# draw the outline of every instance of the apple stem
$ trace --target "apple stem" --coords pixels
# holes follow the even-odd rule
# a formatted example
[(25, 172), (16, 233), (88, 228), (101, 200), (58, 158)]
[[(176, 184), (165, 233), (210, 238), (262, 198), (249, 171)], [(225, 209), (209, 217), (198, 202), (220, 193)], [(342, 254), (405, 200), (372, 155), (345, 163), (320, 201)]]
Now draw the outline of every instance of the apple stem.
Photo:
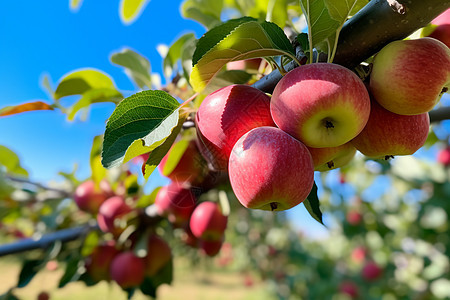
[(275, 202), (271, 202), (270, 205), (272, 211), (276, 210), (278, 208), (278, 204)]

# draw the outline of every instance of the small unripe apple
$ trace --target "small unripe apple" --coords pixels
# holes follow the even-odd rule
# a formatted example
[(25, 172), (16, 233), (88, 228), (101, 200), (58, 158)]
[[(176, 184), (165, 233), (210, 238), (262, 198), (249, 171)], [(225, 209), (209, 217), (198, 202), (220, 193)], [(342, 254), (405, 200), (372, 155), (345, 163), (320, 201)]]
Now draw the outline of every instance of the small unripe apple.
[(143, 259), (145, 259), (145, 272), (147, 276), (153, 276), (159, 272), (171, 259), (172, 255), (170, 246), (160, 237), (156, 235), (151, 235), (148, 240), (147, 245), (147, 256)]
[(415, 115), (424, 113), (430, 111), (439, 100), (443, 92), (447, 90), (450, 85), (450, 50), (445, 44), (435, 39), (426, 37), (414, 40), (402, 40), (391, 42), (379, 51), (374, 58), (372, 71), (370, 77), (370, 90), (377, 101), (381, 105), (386, 109), (397, 114), (406, 115)]
[(194, 210), (191, 216), (189, 224), (190, 224), (190, 229), (194, 236), (205, 241), (216, 241), (221, 239), (227, 226), (227, 222), (228, 218), (222, 212), (218, 204), (214, 202), (206, 201), (199, 204)]
[(280, 129), (273, 127), (260, 127), (250, 131), (241, 137), (234, 146), (230, 157), (229, 170), (230, 183), (235, 194), (242, 205), (248, 208), (277, 211), (292, 208), (305, 200), (312, 188), (314, 180), (314, 168), (311, 155), (305, 145)]
[(439, 163), (440, 163), (446, 167), (450, 166), (450, 146), (447, 146), (447, 147), (439, 151), (437, 159)]
[(372, 106), (369, 120), (363, 131), (351, 142), (360, 152), (369, 157), (381, 159), (387, 159), (393, 156), (400, 155), (411, 155), (424, 145), (428, 135), (430, 122), (428, 113), (424, 113), (417, 115), (400, 115), (389, 111), (385, 109), (375, 101), (372, 101)]
[(176, 182), (172, 182), (167, 185), (161, 188), (158, 192), (154, 204), (156, 208), (159, 215), (167, 217), (169, 221), (173, 224), (177, 226), (181, 226), (185, 224), (189, 221), (190, 216), (194, 209), (196, 204), (196, 199), (194, 195), (190, 190), (191, 189), (186, 188), (181, 184)]
[(191, 140), (188, 145), (184, 152), (181, 156), (177, 162), (170, 161), (172, 152), (174, 148), (177, 144), (174, 144), (168, 152), (163, 158), (158, 166), (158, 168), (161, 174), (169, 178), (173, 181), (182, 182), (188, 182), (194, 184), (200, 181), (206, 166), (206, 164), (202, 156), (197, 148), (195, 140)]
[(108, 281), (111, 279), (110, 274), (110, 268), (112, 261), (120, 252), (115, 248), (115, 243), (111, 242), (106, 244), (100, 245), (95, 247), (91, 254), (86, 258), (86, 271), (94, 281), (98, 282), (102, 280)]
[(359, 293), (358, 291), (358, 287), (354, 282), (348, 281), (344, 281), (346, 282), (342, 282), (339, 286), (339, 292), (345, 294), (346, 294), (352, 298), (352, 299), (356, 299), (357, 298)]
[(373, 261), (369, 261), (371, 262), (367, 262), (364, 266), (361, 274), (364, 280), (365, 279), (367, 281), (374, 281), (381, 277), (383, 271), (381, 267)]
[(135, 287), (140, 285), (144, 279), (145, 273), (145, 267), (144, 260), (135, 255), (130, 251), (126, 251), (128, 252), (123, 252), (117, 255), (113, 260), (110, 267), (110, 274), (111, 278), (115, 281), (124, 289)]
[(239, 138), (251, 129), (262, 126), (275, 126), (270, 113), (270, 97), (259, 90), (250, 86), (244, 85), (232, 85), (220, 89), (212, 93), (205, 98), (201, 104), (196, 114), (196, 126), (199, 140), (204, 144), (208, 151), (205, 151), (206, 158), (216, 170), (227, 170), (229, 156), (234, 145)]
[(95, 214), (97, 213), (100, 206), (106, 199), (112, 196), (112, 192), (111, 188), (109, 184), (105, 179), (101, 181), (97, 187), (96, 183), (92, 180), (88, 180), (80, 184), (76, 189), (74, 193), (74, 200), (77, 205), (81, 210)]
[(349, 142), (348, 143), (335, 147), (318, 148), (314, 148), (308, 147), (312, 157), (315, 171), (327, 171), (345, 166), (347, 164), (352, 160), (356, 152), (356, 148)]
[(289, 72), (279, 81), (274, 90), (271, 101), (271, 112), (273, 119), (278, 127), (299, 140), (309, 147), (319, 148), (340, 146), (354, 138), (364, 127), (368, 119), (370, 110), (370, 99), (366, 88), (361, 79), (348, 69), (338, 65), (329, 63), (314, 63), (296, 68)]
[(122, 197), (118, 196), (113, 197), (109, 198), (100, 205), (99, 211), (97, 215), (97, 221), (100, 228), (103, 232), (120, 233), (122, 230), (115, 225), (116, 220), (121, 218), (125, 215), (131, 212), (133, 210), (125, 202)]

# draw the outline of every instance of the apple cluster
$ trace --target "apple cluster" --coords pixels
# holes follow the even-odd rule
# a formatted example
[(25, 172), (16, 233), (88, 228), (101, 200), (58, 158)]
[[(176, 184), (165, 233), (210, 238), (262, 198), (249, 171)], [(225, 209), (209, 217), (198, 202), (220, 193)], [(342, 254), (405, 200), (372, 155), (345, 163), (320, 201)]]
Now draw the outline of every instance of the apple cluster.
[(365, 82), (349, 69), (330, 63), (315, 63), (301, 66), (287, 73), (278, 83), (270, 96), (248, 85), (231, 85), (209, 94), (200, 105), (195, 118), (200, 151), (215, 170), (228, 172), (229, 179), (234, 192), (243, 206), (250, 208), (275, 211), (289, 209), (304, 201), (312, 189), (315, 171), (326, 171), (344, 166), (351, 161), (357, 150), (368, 157), (375, 159), (387, 159), (397, 155), (411, 155), (423, 146), (428, 135), (430, 121), (428, 113), (436, 104), (450, 85), (450, 50), (440, 41), (429, 37), (415, 40), (399, 40), (386, 45), (374, 58), (370, 78)]

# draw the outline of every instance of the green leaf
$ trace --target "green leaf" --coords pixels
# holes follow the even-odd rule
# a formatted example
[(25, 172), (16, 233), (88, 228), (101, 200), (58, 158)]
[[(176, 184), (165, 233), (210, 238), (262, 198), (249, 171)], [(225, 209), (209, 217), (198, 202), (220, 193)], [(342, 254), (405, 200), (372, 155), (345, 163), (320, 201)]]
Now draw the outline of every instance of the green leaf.
[(159, 191), (161, 187), (157, 187), (148, 195), (144, 195), (140, 197), (136, 204), (136, 207), (139, 208), (145, 208), (155, 202), (156, 196)]
[(98, 245), (100, 240), (99, 233), (98, 231), (90, 231), (86, 236), (84, 240), (83, 245), (81, 249), (81, 255), (84, 257), (89, 256)]
[(121, 0), (120, 7), (120, 17), (123, 23), (127, 25), (131, 24), (132, 23), (137, 19), (144, 9), (147, 4), (148, 4), (149, 0)]
[(186, 139), (182, 139), (174, 144), (172, 146), (167, 154), (167, 160), (161, 173), (166, 176), (172, 172), (178, 164), (181, 158), (190, 144), (190, 141)]
[(91, 177), (96, 183), (100, 183), (101, 180), (105, 178), (106, 174), (106, 169), (102, 166), (101, 161), (101, 155), (103, 139), (103, 136), (95, 136), (93, 140), (93, 141), (90, 154), (90, 159)]
[(21, 166), (19, 157), (13, 151), (8, 148), (4, 146), (0, 145), (0, 165), (2, 165), (6, 168), (6, 172), (10, 174), (19, 175), (23, 176), (28, 177), (28, 172), (22, 167)]
[(171, 259), (158, 273), (151, 277), (146, 277), (140, 287), (141, 292), (146, 295), (151, 297), (156, 298), (156, 292), (158, 287), (163, 284), (171, 284), (173, 280), (173, 263)]
[(170, 47), (167, 54), (164, 59), (163, 64), (163, 68), (164, 74), (167, 78), (168, 77), (172, 76), (173, 71), (177, 66), (177, 62), (181, 59), (182, 55), (182, 49), (184, 48), (185, 44), (192, 40), (195, 40), (195, 35), (192, 33), (187, 33), (175, 41)]
[(150, 63), (147, 58), (129, 48), (124, 48), (119, 52), (113, 53), (110, 58), (111, 62), (124, 67), (125, 69), (125, 73), (136, 83), (138, 87), (142, 89), (147, 86), (150, 90), (152, 86), (151, 81), (151, 68)]
[(182, 4), (181, 9), (181, 13), (184, 18), (188, 18), (197, 21), (202, 24), (207, 28), (211, 28), (221, 23), (221, 14), (223, 7), (223, 0), (187, 0)]
[(40, 101), (36, 101), (34, 102), (30, 102), (12, 106), (7, 106), (5, 107), (0, 109), (0, 117), (12, 115), (21, 113), (25, 112), (41, 110), (53, 110), (54, 108), (50, 105), (44, 102)]
[(60, 81), (57, 87), (54, 95), (56, 100), (66, 96), (77, 95), (81, 95), (90, 90), (97, 89), (111, 89), (116, 90), (114, 83), (109, 75), (99, 70), (93, 69), (88, 68), (74, 71), (63, 77)]
[(94, 103), (107, 102), (111, 102), (115, 103), (122, 99), (122, 94), (115, 89), (103, 88), (97, 88), (99, 89), (94, 89), (86, 91), (78, 101), (68, 109), (68, 120), (73, 121), (77, 113), (81, 110), (86, 108)]
[(70, 282), (78, 280), (81, 275), (81, 272), (79, 272), (80, 268), (81, 267), (83, 263), (78, 256), (76, 256), (67, 261), (65, 271), (58, 284), (58, 288), (62, 288)]
[(17, 287), (22, 288), (26, 286), (34, 277), (38, 272), (42, 266), (44, 261), (40, 260), (27, 260), (23, 262), (22, 268), (19, 277)]
[(320, 209), (320, 205), (317, 193), (317, 185), (314, 183), (313, 187), (310, 193), (305, 201), (303, 202), (305, 207), (311, 216), (317, 221), (323, 225), (324, 225), (323, 221), (322, 220), (322, 213)]
[(102, 153), (102, 162), (103, 166), (109, 168), (118, 165), (131, 159), (132, 158), (151, 151), (163, 143), (178, 123), (179, 119), (179, 102), (166, 92), (149, 90), (135, 94), (123, 100), (116, 108), (110, 117), (107, 123), (104, 138)]
[(78, 11), (81, 6), (81, 5), (83, 1), (84, 0), (70, 0), (70, 9), (73, 11)]
[(279, 28), (276, 24), (264, 21), (259, 21), (250, 17), (243, 17), (243, 18), (231, 20), (214, 28), (208, 32), (198, 41), (196, 49), (193, 56), (193, 68), (190, 77), (190, 83), (196, 92), (201, 92), (208, 84), (211, 80), (222, 68), (227, 62), (245, 59), (269, 56), (287, 55), (293, 59), (296, 59), (293, 47), (281, 28)]
[(10, 290), (5, 293), (1, 295), (0, 296), (0, 300), (21, 300), (18, 297), (13, 294), (13, 289), (11, 288)]
[(180, 117), (178, 124), (164, 142), (150, 153), (149, 157), (143, 167), (143, 174), (145, 179), (148, 179), (151, 174), (159, 164), (164, 156), (166, 155), (181, 130), (183, 123), (185, 119)]

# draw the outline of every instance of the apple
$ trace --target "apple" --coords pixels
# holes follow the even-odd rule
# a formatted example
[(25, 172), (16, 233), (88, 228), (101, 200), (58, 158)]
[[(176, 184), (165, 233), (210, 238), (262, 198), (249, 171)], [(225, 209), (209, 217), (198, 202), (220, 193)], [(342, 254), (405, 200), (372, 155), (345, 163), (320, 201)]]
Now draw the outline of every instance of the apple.
[(159, 215), (169, 218), (168, 219), (171, 223), (176, 226), (181, 226), (188, 223), (190, 216), (194, 209), (196, 204), (196, 199), (194, 195), (190, 190), (191, 189), (186, 188), (181, 184), (177, 182), (172, 182), (167, 185), (161, 188), (158, 192), (156, 196), (154, 204)]
[(286, 74), (278, 83), (275, 88), (272, 96), (270, 108), (273, 119), (278, 127), (299, 140), (309, 147), (317, 148), (341, 146), (354, 138), (364, 127), (368, 119), (370, 111), (370, 99), (366, 88), (361, 79), (348, 69), (338, 65), (329, 63), (314, 63), (296, 68)]
[(254, 58), (252, 59), (248, 59), (244, 60), (234, 61), (227, 63), (226, 68), (227, 66), (227, 70), (243, 70), (253, 72), (251, 73), (258, 71), (260, 65), (263, 60), (260, 58)]
[(145, 258), (145, 274), (148, 276), (153, 276), (157, 274), (166, 264), (170, 262), (171, 258), (172, 258), (171, 249), (167, 243), (160, 237), (154, 234), (149, 237), (147, 244), (147, 254)]
[(447, 147), (439, 151), (437, 159), (438, 161), (439, 162), (446, 167), (450, 166), (450, 146), (447, 146)]
[(381, 277), (383, 271), (381, 267), (373, 261), (368, 261), (364, 266), (361, 274), (364, 280), (365, 279), (367, 281), (374, 281)]
[(273, 127), (260, 127), (252, 130), (241, 137), (234, 146), (230, 157), (229, 170), (230, 183), (235, 194), (242, 205), (248, 208), (277, 211), (289, 209), (304, 201), (312, 189), (314, 178), (314, 167), (310, 152), (305, 145), (280, 129)]
[(443, 24), (435, 27), (427, 36), (438, 40), (445, 44), (448, 47), (450, 47), (450, 24)]
[(206, 165), (202, 156), (197, 148), (195, 140), (190, 140), (188, 145), (184, 152), (181, 156), (177, 162), (171, 162), (171, 154), (172, 154), (177, 144), (174, 144), (168, 152), (163, 158), (158, 166), (158, 168), (161, 174), (169, 178), (173, 181), (182, 182), (188, 182), (192, 184), (199, 182), (203, 174)]
[(109, 198), (104, 202), (100, 205), (99, 211), (97, 215), (97, 221), (100, 228), (103, 232), (110, 232), (114, 234), (120, 234), (122, 231), (122, 229), (115, 225), (116, 219), (119, 219), (132, 211), (131, 207), (126, 204), (122, 197), (118, 196), (113, 197)]
[(222, 247), (223, 243), (223, 239), (218, 239), (220, 240), (201, 240), (200, 243), (200, 248), (202, 252), (203, 253), (208, 256), (211, 257), (216, 256), (220, 251)]
[(232, 85), (220, 89), (212, 93), (205, 98), (197, 111), (195, 120), (198, 137), (208, 151), (204, 151), (205, 157), (216, 170), (227, 171), (228, 160), (232, 149), (237, 140), (245, 133), (254, 128), (262, 126), (275, 126), (270, 113), (270, 97), (258, 89), (245, 85)]
[(450, 24), (450, 8), (443, 12), (430, 22), (432, 23), (430, 24), (439, 25), (446, 24)]
[(356, 152), (356, 148), (349, 142), (348, 143), (335, 147), (318, 148), (314, 148), (308, 147), (312, 157), (315, 171), (328, 171), (334, 169), (339, 168), (349, 163), (353, 158)]
[(113, 280), (120, 286), (124, 289), (135, 287), (140, 285), (144, 279), (145, 273), (145, 265), (143, 259), (134, 255), (131, 251), (127, 251), (118, 254), (112, 261), (110, 268), (110, 275)]
[(89, 180), (80, 184), (76, 189), (74, 193), (74, 200), (77, 205), (81, 210), (95, 214), (97, 213), (100, 206), (105, 200), (113, 195), (111, 188), (108, 182), (105, 180), (100, 181), (98, 187), (93, 180)]
[(426, 37), (414, 40), (402, 40), (391, 42), (379, 51), (374, 58), (372, 71), (370, 77), (370, 90), (378, 103), (388, 110), (397, 114), (406, 115), (415, 115), (427, 112), (431, 110), (439, 100), (443, 92), (447, 90), (450, 85), (450, 49), (440, 41), (432, 38)]
[(94, 281), (98, 282), (102, 280), (108, 281), (111, 279), (109, 270), (112, 262), (116, 255), (120, 253), (116, 248), (114, 242), (110, 242), (105, 244), (99, 245), (94, 248), (92, 252), (86, 259), (86, 271)]
[[(50, 296), (48, 292), (43, 291), (39, 293), (37, 297), (37, 300), (49, 300), (50, 298)], [(15, 297), (10, 297), (13, 298)]]
[(369, 121), (364, 129), (356, 138), (352, 140), (352, 144), (362, 153), (368, 157), (386, 159), (396, 155), (411, 155), (424, 145), (428, 135), (430, 122), (428, 113), (424, 113), (417, 115), (400, 115), (389, 111), (385, 109), (376, 101), (372, 101), (372, 106)]
[(205, 241), (216, 241), (222, 238), (227, 225), (228, 217), (222, 214), (222, 212), (218, 204), (214, 202), (209, 201), (205, 201), (197, 205), (192, 214), (189, 222), (191, 231), (194, 236)]
[(347, 222), (351, 225), (355, 226), (360, 224), (363, 219), (363, 216), (359, 211), (355, 210), (351, 210), (349, 211), (348, 211), (346, 216)]
[(349, 281), (343, 281), (339, 286), (339, 292), (343, 294), (346, 294), (351, 297), (350, 298), (354, 299), (358, 298), (358, 294), (359, 294), (358, 290), (358, 286), (353, 282)]
[(185, 244), (190, 247), (194, 248), (198, 248), (200, 242), (198, 238), (194, 236), (189, 226), (185, 226), (183, 234), (181, 238), (184, 243)]

